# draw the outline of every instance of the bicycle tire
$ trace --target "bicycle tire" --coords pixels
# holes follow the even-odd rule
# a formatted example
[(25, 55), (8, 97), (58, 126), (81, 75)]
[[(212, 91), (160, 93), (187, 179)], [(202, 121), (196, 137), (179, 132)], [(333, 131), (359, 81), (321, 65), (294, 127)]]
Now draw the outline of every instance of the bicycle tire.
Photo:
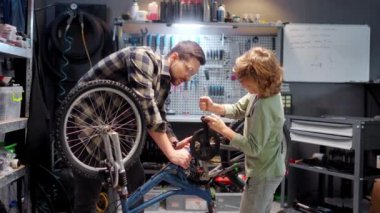
[(63, 158), (68, 165), (76, 173), (83, 176), (91, 178), (97, 178), (100, 172), (107, 170), (105, 163), (106, 156), (100, 133), (104, 128), (112, 130), (119, 134), (120, 146), (122, 154), (122, 161), (125, 168), (129, 167), (138, 159), (144, 144), (146, 133), (145, 122), (141, 108), (137, 101), (137, 97), (132, 90), (118, 82), (107, 80), (95, 80), (84, 84), (80, 84), (73, 88), (67, 96), (57, 111), (56, 135), (57, 147)]
[(53, 202), (44, 188), (41, 184), (39, 184), (35, 186), (36, 190), (36, 195), (38, 198), (35, 204), (33, 211), (37, 213), (50, 213), (55, 212)]
[[(86, 35), (86, 43), (88, 46), (88, 52), (91, 57), (103, 46), (104, 36), (104, 32), (99, 22), (96, 17), (90, 14), (83, 11), (79, 11), (83, 15), (83, 19)], [(85, 51), (84, 50), (84, 45), (81, 36), (81, 26), (79, 22), (79, 18), (75, 17), (72, 22), (68, 31), (68, 36), (74, 38), (73, 43), (70, 50), (65, 54), (69, 60), (82, 61), (87, 61), (88, 59)], [(61, 37), (67, 26), (67, 22), (70, 18), (70, 12), (62, 12), (51, 24), (51, 30), (50, 32), (52, 43), (56, 49), (61, 53), (63, 53), (66, 47), (64, 38)]]
[(33, 203), (32, 208), (33, 212), (41, 213), (62, 212), (72, 212), (72, 201), (67, 190), (67, 185), (64, 185), (61, 178), (55, 173), (40, 165), (31, 168), (31, 182), (33, 187), (31, 190), (31, 199)]

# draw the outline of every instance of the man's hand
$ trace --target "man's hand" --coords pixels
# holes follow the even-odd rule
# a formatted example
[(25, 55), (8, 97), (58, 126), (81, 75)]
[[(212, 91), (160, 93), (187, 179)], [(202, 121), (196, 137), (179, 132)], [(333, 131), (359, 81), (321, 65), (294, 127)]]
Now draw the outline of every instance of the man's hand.
[[(165, 155), (171, 162), (184, 168), (186, 170), (189, 166), (192, 158), (189, 151), (185, 149), (179, 149), (177, 150), (173, 148), (172, 144), (169, 139), (169, 138), (166, 133), (162, 132), (157, 132), (148, 130), (148, 132)], [(185, 141), (186, 141), (190, 139), (186, 138)]]
[(168, 157), (171, 162), (182, 167), (182, 168), (187, 169), (190, 165), (190, 164), (192, 157), (190, 154), (190, 152), (186, 149), (182, 148), (184, 149), (180, 149), (172, 151)]

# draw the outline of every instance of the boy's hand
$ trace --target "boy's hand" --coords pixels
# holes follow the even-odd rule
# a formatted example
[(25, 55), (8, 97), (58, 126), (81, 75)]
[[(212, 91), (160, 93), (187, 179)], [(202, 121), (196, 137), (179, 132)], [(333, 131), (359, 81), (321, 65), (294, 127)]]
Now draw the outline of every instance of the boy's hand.
[(219, 133), (222, 133), (225, 128), (228, 128), (222, 119), (218, 116), (214, 114), (210, 114), (212, 115), (206, 116), (204, 118), (210, 128)]
[(211, 108), (213, 104), (213, 102), (211, 98), (207, 96), (202, 96), (201, 98), (200, 96), (199, 102), (199, 106), (200, 110), (205, 111), (210, 111)]

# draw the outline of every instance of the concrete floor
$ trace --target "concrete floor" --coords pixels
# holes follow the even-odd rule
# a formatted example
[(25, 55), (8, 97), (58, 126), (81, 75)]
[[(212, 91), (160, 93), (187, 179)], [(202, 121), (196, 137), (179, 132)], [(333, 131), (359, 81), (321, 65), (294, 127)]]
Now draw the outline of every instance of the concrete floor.
[[(145, 213), (178, 213), (196, 213), (205, 212), (203, 211), (184, 211), (172, 210), (168, 210), (161, 208), (160, 209), (153, 211), (145, 210)], [(277, 213), (282, 210), (280, 203), (276, 202), (273, 202), (272, 206), (271, 213)], [(239, 213), (239, 211), (218, 211), (218, 213)]]

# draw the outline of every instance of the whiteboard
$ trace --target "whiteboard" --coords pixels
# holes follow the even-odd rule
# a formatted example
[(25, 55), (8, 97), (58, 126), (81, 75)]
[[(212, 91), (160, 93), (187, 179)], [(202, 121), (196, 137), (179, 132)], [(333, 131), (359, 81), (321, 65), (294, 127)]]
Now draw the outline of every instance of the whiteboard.
[(284, 81), (319, 82), (368, 82), (370, 77), (370, 28), (366, 25), (342, 25), (320, 24), (287, 24), (284, 28), (283, 58), (284, 76)]

